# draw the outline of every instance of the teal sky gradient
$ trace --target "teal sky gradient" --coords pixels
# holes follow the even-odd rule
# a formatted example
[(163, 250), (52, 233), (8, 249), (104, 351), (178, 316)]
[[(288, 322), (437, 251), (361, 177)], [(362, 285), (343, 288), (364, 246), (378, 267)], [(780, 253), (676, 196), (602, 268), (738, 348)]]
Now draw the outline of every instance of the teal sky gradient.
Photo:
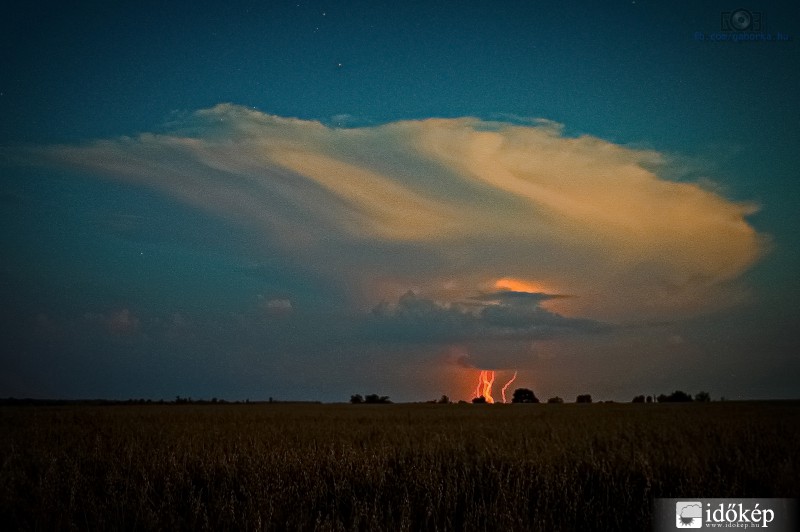
[[(676, 4), (642, 0), (596, 4), (591, 2), (13, 2), (0, 19), (0, 397), (230, 397), (347, 400), (352, 393), (379, 393), (399, 400), (426, 400), (445, 394), (469, 400), (459, 382), (458, 364), (522, 370), (519, 385), (534, 388), (539, 396), (591, 393), (599, 398), (627, 400), (635, 395), (678, 389), (742, 398), (799, 397), (800, 14), (794, 2)], [(701, 185), (729, 202), (748, 202), (760, 207), (746, 219), (765, 239), (762, 257), (735, 278), (719, 282), (742, 296), (737, 302), (657, 319), (569, 314), (561, 321), (540, 300), (525, 303), (499, 295), (498, 313), (473, 316), (451, 308), (430, 288), (434, 274), (450, 271), (453, 253), (433, 258), (427, 247), (355, 241), (327, 227), (325, 245), (306, 254), (314, 257), (352, 256), (348, 272), (299, 258), (253, 216), (208, 201), (190, 201), (192, 188), (214, 179), (186, 180), (183, 191), (159, 190), (155, 180), (98, 171), (99, 161), (47, 160), (55, 145), (79, 148), (140, 134), (178, 134), (205, 141), (227, 133), (194, 113), (225, 103), (274, 116), (320, 122), (332, 128), (363, 128), (378, 147), (374, 160), (353, 156), (365, 168), (391, 167), (393, 158), (445, 179), (426, 162), (387, 145), (379, 126), (404, 120), (471, 118), (527, 125), (536, 117), (563, 125), (564, 139), (588, 136), (628, 149), (658, 151), (666, 163), (656, 171), (659, 178)], [(390, 310), (382, 315), (374, 300), (353, 296), (356, 257), (371, 273), (407, 264), (407, 288), (420, 300), (383, 296)], [(721, 34), (721, 14), (743, 7), (761, 15), (768, 42), (711, 42), (711, 36)], [(195, 159), (158, 155), (135, 167), (137, 172), (188, 165)], [(497, 256), (513, 255), (513, 241), (497, 243)], [(306, 220), (294, 211), (273, 219)], [(473, 189), (453, 187), (452, 194), (475, 193)], [(130, 161), (135, 151), (113, 160)]]

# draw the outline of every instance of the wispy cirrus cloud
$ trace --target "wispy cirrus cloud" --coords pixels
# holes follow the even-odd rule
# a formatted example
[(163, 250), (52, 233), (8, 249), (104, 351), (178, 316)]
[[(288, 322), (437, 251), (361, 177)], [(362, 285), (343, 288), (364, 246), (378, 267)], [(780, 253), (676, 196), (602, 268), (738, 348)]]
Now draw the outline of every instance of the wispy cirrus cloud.
[(288, 260), (310, 268), (369, 308), (382, 299), (395, 299), (410, 289), (440, 302), (452, 302), (495, 290), (502, 278), (537, 287), (549, 293), (575, 296), (544, 301), (544, 307), (569, 315), (609, 320), (652, 319), (703, 312), (735, 300), (742, 291), (735, 281), (765, 253), (765, 238), (746, 221), (755, 206), (731, 201), (701, 184), (669, 180), (658, 175), (669, 161), (656, 151), (629, 148), (588, 136), (564, 137), (561, 126), (548, 121), (513, 123), (466, 118), (417, 120), (342, 129), (316, 122), (273, 116), (230, 104), (221, 104), (172, 123), (166, 132), (80, 144), (29, 148), (28, 154), (59, 165), (154, 189), (194, 206), (258, 229), (259, 241), (253, 244), (278, 251)]

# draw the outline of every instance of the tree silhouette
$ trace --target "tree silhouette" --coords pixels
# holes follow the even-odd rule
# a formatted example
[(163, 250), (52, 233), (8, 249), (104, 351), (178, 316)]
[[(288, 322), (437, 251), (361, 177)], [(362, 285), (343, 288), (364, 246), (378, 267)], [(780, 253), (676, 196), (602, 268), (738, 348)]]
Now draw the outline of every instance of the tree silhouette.
[(353, 394), (350, 399), (350, 403), (355, 404), (360, 404), (364, 402), (364, 401), (363, 397), (359, 394)]
[(583, 395), (578, 395), (576, 399), (576, 403), (592, 403), (592, 398), (590, 394), (581, 394)]
[(709, 393), (704, 391), (699, 391), (695, 396), (694, 400), (698, 402), (710, 402), (711, 398)]
[(677, 390), (668, 396), (663, 394), (660, 394), (657, 399), (659, 403), (666, 402), (692, 402), (692, 397), (691, 395), (679, 390)]
[(551, 404), (561, 404), (564, 402), (562, 398), (558, 396), (555, 396), (548, 399), (547, 402)]
[(391, 403), (388, 396), (380, 396), (376, 394), (371, 394), (364, 397), (364, 402), (368, 404), (387, 404)]
[(472, 399), (472, 403), (475, 404), (486, 404), (486, 399), (484, 396), (480, 396)]
[(637, 395), (639, 396), (635, 396), (632, 401), (634, 403), (645, 403), (645, 396), (643, 395)]
[(512, 403), (539, 403), (539, 401), (532, 390), (524, 388), (517, 388), (513, 393), (512, 399)]
[(438, 401), (439, 404), (449, 404), (450, 402), (450, 400), (448, 396), (446, 395), (442, 395), (442, 396)]

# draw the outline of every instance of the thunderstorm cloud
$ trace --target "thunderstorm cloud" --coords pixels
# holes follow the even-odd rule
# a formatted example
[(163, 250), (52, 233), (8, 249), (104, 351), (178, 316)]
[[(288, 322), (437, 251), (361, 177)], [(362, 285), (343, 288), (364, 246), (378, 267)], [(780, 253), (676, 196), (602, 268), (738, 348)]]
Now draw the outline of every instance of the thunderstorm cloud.
[[(566, 326), (565, 317), (607, 321), (662, 318), (703, 312), (736, 301), (745, 290), (735, 281), (763, 255), (765, 239), (746, 220), (756, 207), (730, 200), (702, 184), (668, 179), (669, 158), (655, 151), (621, 146), (590, 136), (568, 137), (558, 124), (542, 120), (524, 124), (466, 118), (399, 121), (376, 126), (339, 128), (317, 122), (273, 116), (227, 103), (194, 113), (158, 132), (77, 144), (27, 148), (27, 154), (50, 164), (155, 190), (192, 206), (255, 230), (259, 237), (253, 245), (311, 272), (350, 296), (350, 304), (367, 311), (386, 300), (400, 305), (374, 318), (387, 328), (390, 320), (419, 320), (422, 333), (435, 337), (457, 336), (475, 322), (495, 332), (531, 328), (547, 330)], [(266, 310), (291, 312), (291, 293), (285, 298), (263, 301)], [(120, 331), (136, 327), (131, 315), (119, 315), (108, 322)], [(400, 299), (411, 290), (419, 300)], [(572, 324), (585, 329), (594, 321)]]

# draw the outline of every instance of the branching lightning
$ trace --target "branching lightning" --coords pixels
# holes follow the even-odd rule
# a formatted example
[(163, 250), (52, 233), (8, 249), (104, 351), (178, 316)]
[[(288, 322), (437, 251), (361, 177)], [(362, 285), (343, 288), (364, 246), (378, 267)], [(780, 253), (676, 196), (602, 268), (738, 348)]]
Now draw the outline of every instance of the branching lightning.
[[(494, 403), (495, 401), (492, 395), (492, 387), (495, 381), (496, 373), (494, 370), (481, 370), (479, 375), (475, 393), (475, 397), (483, 397), (487, 403)], [(502, 402), (507, 403), (506, 394), (507, 388), (513, 383), (517, 376), (517, 371), (515, 371), (513, 377), (503, 386), (501, 391), (502, 395)]]

